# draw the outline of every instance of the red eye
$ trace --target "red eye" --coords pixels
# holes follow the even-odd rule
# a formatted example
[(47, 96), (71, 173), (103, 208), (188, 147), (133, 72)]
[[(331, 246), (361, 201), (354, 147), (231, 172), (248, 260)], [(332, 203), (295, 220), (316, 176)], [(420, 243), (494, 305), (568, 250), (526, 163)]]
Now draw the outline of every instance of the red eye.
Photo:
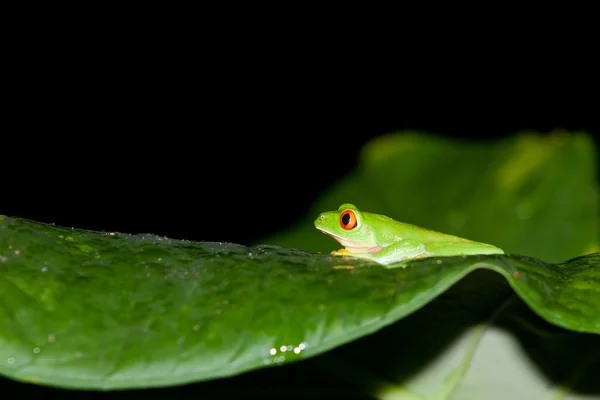
[(340, 225), (343, 229), (347, 230), (351, 230), (357, 226), (357, 221), (356, 214), (351, 210), (346, 210), (341, 213), (340, 218)]

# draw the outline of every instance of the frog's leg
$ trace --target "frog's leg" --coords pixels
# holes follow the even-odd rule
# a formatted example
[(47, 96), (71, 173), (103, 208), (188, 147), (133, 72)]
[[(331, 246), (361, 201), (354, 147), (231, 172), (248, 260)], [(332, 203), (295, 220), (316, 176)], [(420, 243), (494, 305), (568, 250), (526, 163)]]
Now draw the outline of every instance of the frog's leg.
[(356, 253), (343, 249), (331, 253), (335, 255), (349, 256), (368, 259), (384, 264), (389, 264), (415, 258), (442, 256), (453, 256), (483, 254), (504, 254), (503, 250), (492, 245), (476, 242), (437, 242), (421, 243), (415, 240), (405, 239), (384, 248), (378, 252), (374, 253)]
[(456, 256), (465, 255), (488, 254), (504, 254), (503, 250), (495, 246), (483, 243), (475, 242), (431, 242), (425, 244), (428, 253), (431, 253), (431, 256)]
[(424, 244), (414, 240), (408, 239), (404, 239), (386, 247), (375, 253), (356, 253), (343, 249), (330, 253), (336, 255), (349, 256), (368, 259), (384, 264), (415, 258), (423, 257), (429, 255)]

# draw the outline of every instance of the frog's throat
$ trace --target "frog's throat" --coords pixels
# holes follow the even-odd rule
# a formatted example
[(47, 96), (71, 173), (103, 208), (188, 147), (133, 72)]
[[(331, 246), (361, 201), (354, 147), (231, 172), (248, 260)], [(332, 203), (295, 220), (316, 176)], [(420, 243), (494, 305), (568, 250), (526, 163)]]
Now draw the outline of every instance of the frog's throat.
[(370, 253), (372, 254), (377, 253), (383, 249), (383, 247), (376, 245), (370, 245), (358, 243), (348, 239), (341, 237), (323, 229), (317, 227), (317, 229), (326, 234), (332, 237), (345, 247), (346, 250), (352, 253)]

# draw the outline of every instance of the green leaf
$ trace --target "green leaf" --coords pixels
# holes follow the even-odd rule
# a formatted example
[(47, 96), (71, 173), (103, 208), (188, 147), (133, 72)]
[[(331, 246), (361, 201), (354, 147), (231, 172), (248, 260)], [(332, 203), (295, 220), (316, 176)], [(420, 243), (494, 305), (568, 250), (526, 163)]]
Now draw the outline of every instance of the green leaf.
[(597, 378), (600, 367), (600, 336), (567, 331), (546, 323), (532, 311), (511, 289), (504, 278), (492, 271), (481, 269), (468, 275), (417, 312), (379, 331), (313, 359), (318, 366), (375, 398), (384, 399), (548, 399), (597, 399), (600, 395), (600, 386)]
[(334, 185), (316, 201), (303, 219), (286, 231), (277, 233), (259, 242), (316, 252), (328, 252), (339, 249), (338, 244), (315, 229), (313, 222), (322, 211), (335, 210), (343, 203), (352, 203), (362, 210), (386, 215), (400, 221), (498, 246), (508, 253), (529, 255), (546, 261), (557, 262), (599, 250), (598, 244), (598, 191), (595, 179), (595, 147), (587, 134), (558, 131), (550, 135), (527, 133), (494, 142), (464, 141), (412, 132), (404, 132), (380, 137), (367, 144), (361, 153), (356, 170)]
[(579, 332), (600, 333), (600, 253), (553, 265), (528, 257), (501, 255), (421, 259), (404, 264), (404, 268), (390, 268), (354, 259), (342, 259), (271, 246), (248, 247), (231, 244), (186, 242), (153, 236), (94, 232), (63, 228), (4, 216), (0, 221), (0, 373), (14, 379), (53, 386), (94, 389), (141, 388), (170, 385), (216, 378), (311, 357), (373, 332), (403, 318), (427, 304), (473, 270), (481, 268), (499, 272), (532, 309), (551, 323)]

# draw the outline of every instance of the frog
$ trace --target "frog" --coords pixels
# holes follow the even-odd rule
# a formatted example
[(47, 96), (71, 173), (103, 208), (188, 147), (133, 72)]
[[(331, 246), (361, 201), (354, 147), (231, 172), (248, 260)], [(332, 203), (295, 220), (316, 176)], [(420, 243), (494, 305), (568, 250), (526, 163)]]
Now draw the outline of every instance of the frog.
[(345, 248), (331, 252), (332, 255), (354, 257), (368, 259), (385, 265), (413, 259), (432, 257), (504, 254), (503, 250), (496, 246), (459, 237), (431, 230), (415, 225), (398, 221), (384, 215), (369, 212), (361, 211), (351, 203), (344, 203), (335, 211), (322, 212), (314, 222), (316, 229), (333, 238)]

